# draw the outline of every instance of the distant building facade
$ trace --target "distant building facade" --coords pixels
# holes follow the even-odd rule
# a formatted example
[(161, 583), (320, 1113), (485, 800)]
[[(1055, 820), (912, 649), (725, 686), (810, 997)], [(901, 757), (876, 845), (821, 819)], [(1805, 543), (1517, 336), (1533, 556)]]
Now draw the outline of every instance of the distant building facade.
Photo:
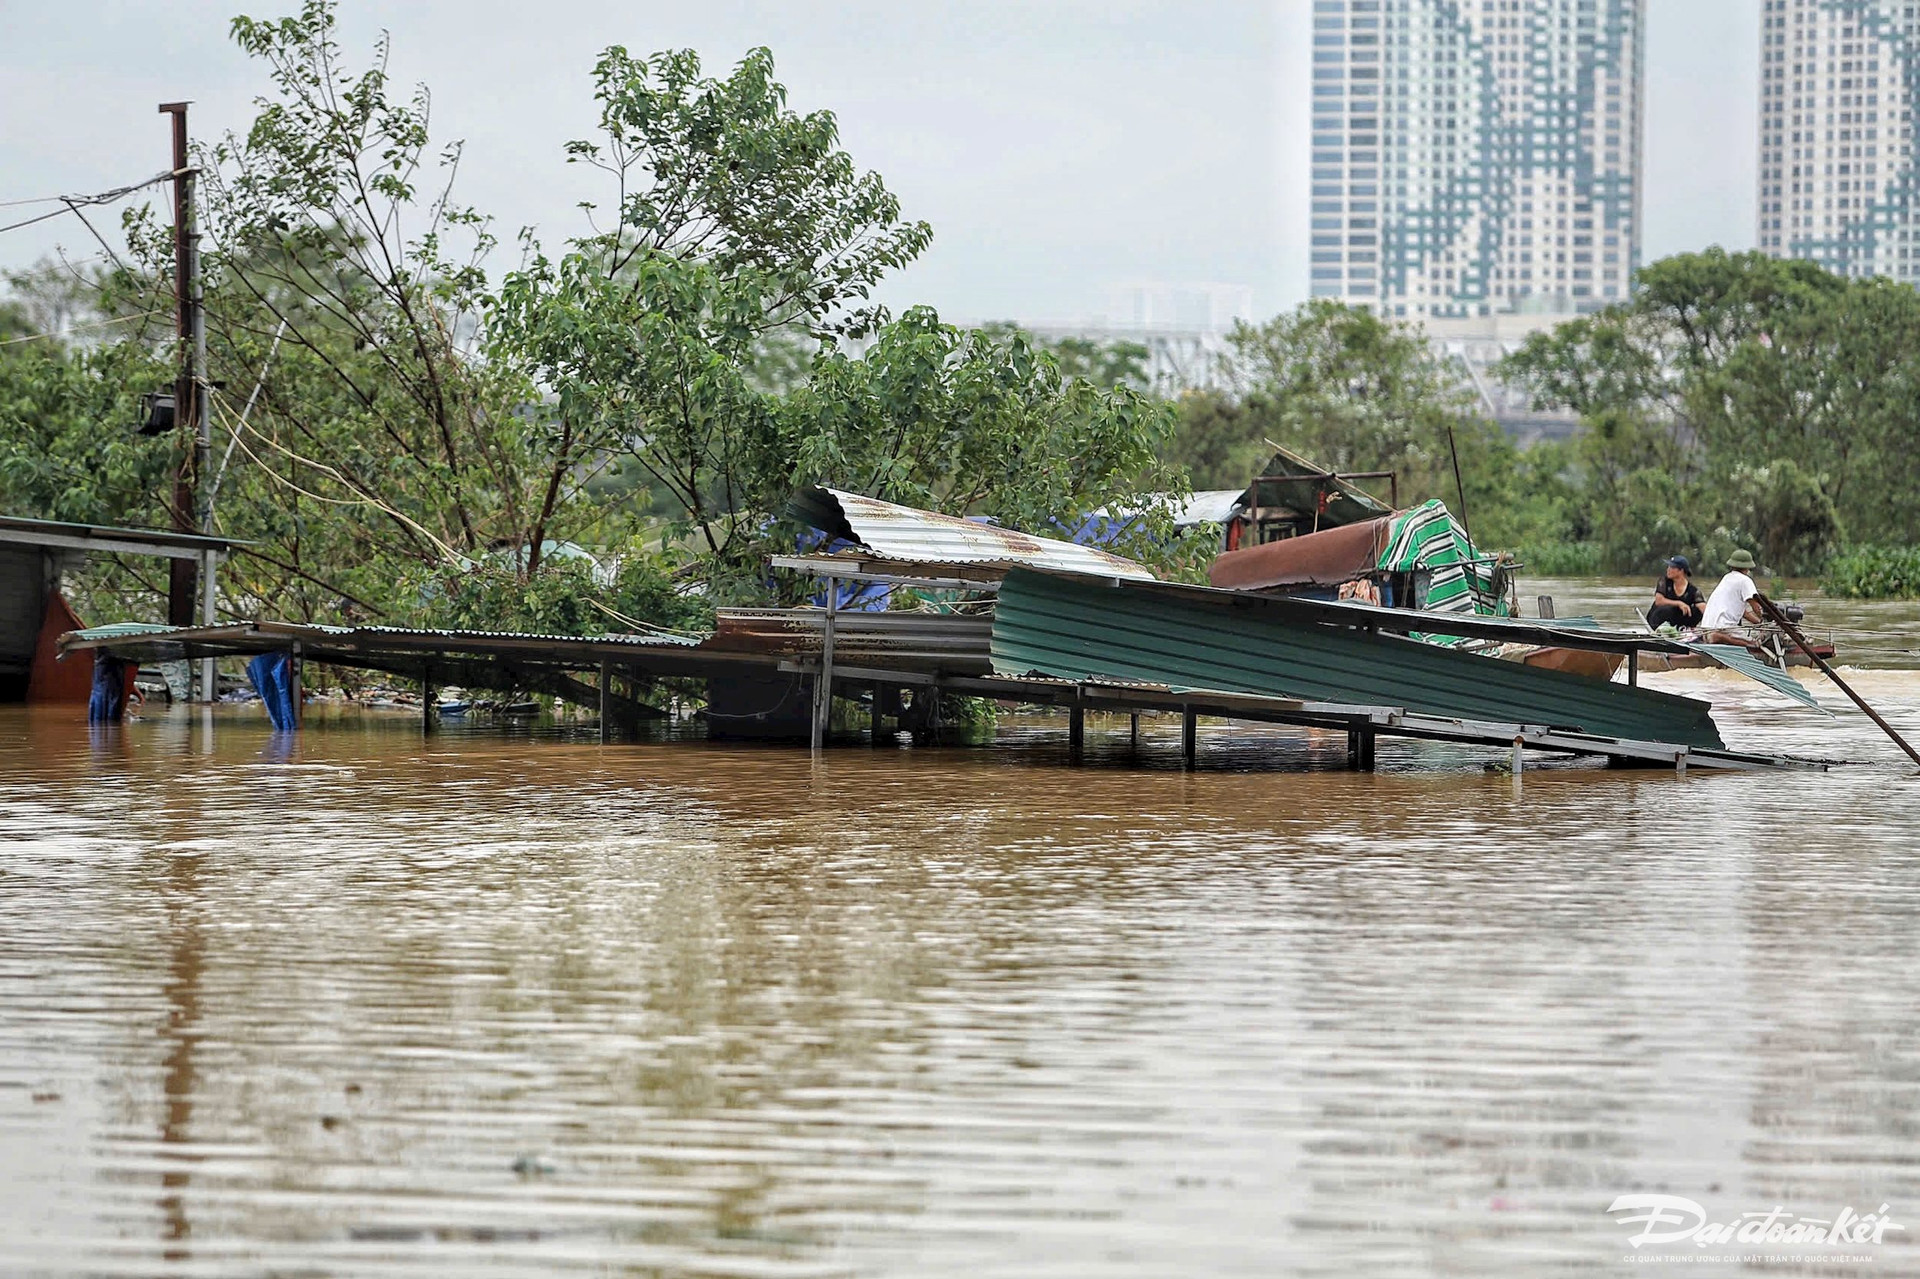
[(1627, 296), (1640, 245), (1644, 0), (1314, 0), (1311, 292), (1403, 319), (1468, 321), (1508, 314), (1563, 315), (1593, 310)]
[(1757, 244), (1772, 256), (1810, 259), (1838, 273), (1858, 277), (1882, 275), (1913, 283), (1920, 275), (1920, 230), (1915, 216), (1914, 115), (1920, 89), (1920, 6), (1913, 0), (1763, 0), (1762, 26)]

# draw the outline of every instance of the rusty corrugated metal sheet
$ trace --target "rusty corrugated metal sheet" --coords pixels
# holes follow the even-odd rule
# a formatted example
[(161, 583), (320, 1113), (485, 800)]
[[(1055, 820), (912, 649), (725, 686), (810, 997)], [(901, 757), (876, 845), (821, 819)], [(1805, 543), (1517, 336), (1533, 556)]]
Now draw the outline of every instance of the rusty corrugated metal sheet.
[(1101, 576), (1151, 580), (1154, 574), (1140, 564), (1108, 552), (1062, 540), (1030, 535), (959, 517), (925, 511), (825, 487), (815, 487), (798, 494), (790, 509), (795, 516), (833, 536), (860, 544), (879, 556), (906, 563), (931, 564), (982, 564), (1035, 567)]
[(1208, 578), (1213, 586), (1234, 589), (1263, 589), (1276, 586), (1310, 584), (1337, 586), (1374, 569), (1386, 542), (1390, 520), (1385, 517), (1226, 552), (1215, 558), (1208, 567)]
[(1705, 702), (1474, 655), (1364, 630), (1308, 620), (1316, 615), (1286, 599), (1165, 584), (1098, 583), (1027, 571), (1010, 571), (999, 592), (992, 643), (994, 671), (1009, 675), (1039, 674), (1072, 679), (1131, 679), (1187, 688), (1392, 706), (1424, 714), (1477, 721), (1552, 726), (1593, 734), (1715, 749), (1723, 745)]

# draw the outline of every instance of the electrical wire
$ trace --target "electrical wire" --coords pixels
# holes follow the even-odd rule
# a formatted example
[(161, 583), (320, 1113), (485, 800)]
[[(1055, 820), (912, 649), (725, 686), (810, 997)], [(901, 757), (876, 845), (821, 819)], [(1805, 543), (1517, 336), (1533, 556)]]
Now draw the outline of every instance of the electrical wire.
[(15, 205), (58, 201), (64, 207), (0, 227), (0, 233), (35, 224), (69, 212), (75, 212), (77, 207), (110, 203), (136, 191), (191, 171), (183, 169), (164, 171), (145, 180), (93, 195), (54, 196), (14, 202)]
[(73, 325), (62, 331), (39, 333), (0, 340), (0, 346), (39, 340), (62, 338), (72, 333), (99, 328), (114, 324), (150, 318), (164, 312), (157, 309), (144, 312), (109, 318), (84, 324)]

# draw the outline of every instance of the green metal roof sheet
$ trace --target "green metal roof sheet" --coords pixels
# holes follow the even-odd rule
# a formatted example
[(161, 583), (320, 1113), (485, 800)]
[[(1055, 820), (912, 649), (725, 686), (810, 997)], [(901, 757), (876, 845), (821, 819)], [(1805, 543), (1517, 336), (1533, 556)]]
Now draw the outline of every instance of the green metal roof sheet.
[(998, 599), (991, 646), (994, 670), (1009, 675), (1036, 673), (1071, 679), (1121, 679), (1285, 697), (1389, 705), (1420, 713), (1454, 718), (1572, 728), (1593, 734), (1720, 750), (1723, 745), (1706, 702), (1470, 654), (1388, 635), (1296, 618), (1281, 599), (1165, 584), (1105, 583), (1016, 569), (1004, 581)]
[(1686, 647), (1805, 705), (1829, 715), (1830, 711), (1821, 705), (1809, 690), (1787, 671), (1770, 666), (1741, 645), (1689, 643)]

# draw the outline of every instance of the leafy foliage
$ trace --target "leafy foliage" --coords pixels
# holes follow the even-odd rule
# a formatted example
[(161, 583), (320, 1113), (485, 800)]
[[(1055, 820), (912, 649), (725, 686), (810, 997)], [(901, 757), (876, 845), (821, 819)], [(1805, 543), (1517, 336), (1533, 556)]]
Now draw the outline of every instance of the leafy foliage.
[(1828, 594), (1859, 599), (1920, 599), (1920, 547), (1911, 546), (1891, 547), (1867, 545), (1850, 548), (1829, 561), (1822, 583), (1823, 588)]
[(1886, 280), (1846, 280), (1809, 263), (1715, 250), (1672, 257), (1642, 269), (1632, 300), (1533, 337), (1503, 364), (1502, 375), (1529, 392), (1538, 407), (1571, 407), (1586, 423), (1568, 466), (1581, 499), (1568, 514), (1568, 535), (1597, 542), (1610, 568), (1644, 570), (1668, 554), (1744, 544), (1782, 572), (1812, 571), (1827, 558), (1846, 533), (1869, 540), (1920, 541), (1909, 500), (1920, 469), (1913, 443), (1920, 430), (1920, 294)]

